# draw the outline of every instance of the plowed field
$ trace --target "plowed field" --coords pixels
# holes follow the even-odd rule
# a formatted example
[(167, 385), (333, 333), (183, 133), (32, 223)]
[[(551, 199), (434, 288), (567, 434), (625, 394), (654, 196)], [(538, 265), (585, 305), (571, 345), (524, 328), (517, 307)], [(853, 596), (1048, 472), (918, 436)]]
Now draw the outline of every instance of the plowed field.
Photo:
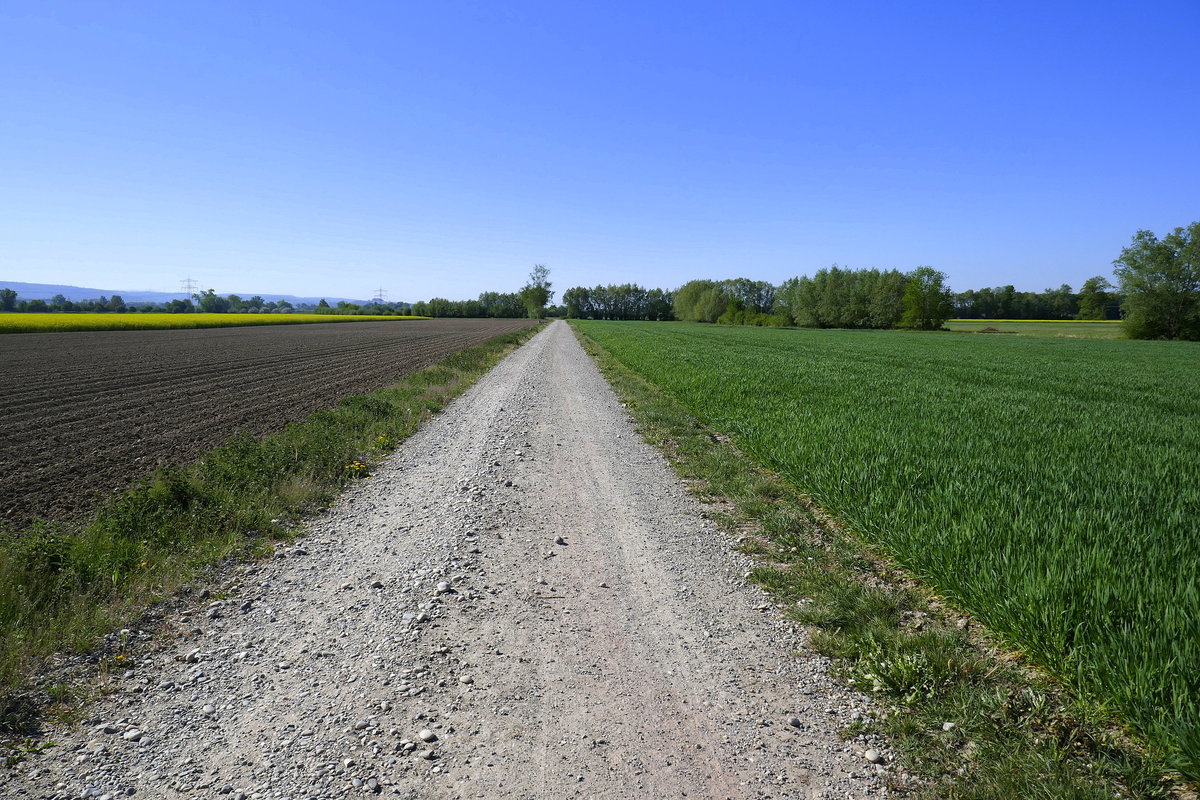
[(350, 396), (379, 388), (457, 351), (532, 324), (525, 320), (431, 320), (418, 321), (191, 330), (93, 332), (10, 335), (0, 339), (0, 528), (17, 526), (36, 516), (60, 520), (94, 508), (97, 496), (120, 489), (161, 465), (184, 463), (240, 432), (264, 435)]

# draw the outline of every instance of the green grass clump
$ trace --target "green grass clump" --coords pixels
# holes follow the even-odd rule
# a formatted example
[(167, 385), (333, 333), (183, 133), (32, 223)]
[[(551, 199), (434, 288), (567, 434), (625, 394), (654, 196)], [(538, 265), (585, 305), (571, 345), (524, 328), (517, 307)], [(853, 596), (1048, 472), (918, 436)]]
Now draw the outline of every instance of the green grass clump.
[(371, 468), (417, 428), (420, 422), (468, 387), (513, 346), (532, 336), (536, 327), (497, 337), (410, 375), (391, 387), (348, 399), (262, 440), (240, 435), (189, 466), (164, 468), (129, 490), (114, 496), (88, 521), (71, 527), (40, 522), (19, 531), (0, 531), (0, 731), (17, 732), (25, 723), (22, 683), (40, 661), (53, 652), (85, 649), (101, 634), (137, 616), (144, 607), (186, 583), (198, 571), (233, 555), (250, 555), (266, 547), (271, 539), (288, 536), (293, 523), (314, 507), (329, 502), (348, 482), (369, 478)]
[(1018, 647), (1081, 695), (1122, 714), (1189, 779), (1200, 778), (1200, 374), (1200, 349), (1192, 344), (872, 332), (772, 330), (679, 324), (582, 322), (577, 325), (629, 368), (666, 392), (705, 424), (731, 437), (746, 454), (780, 475), (855, 532)]

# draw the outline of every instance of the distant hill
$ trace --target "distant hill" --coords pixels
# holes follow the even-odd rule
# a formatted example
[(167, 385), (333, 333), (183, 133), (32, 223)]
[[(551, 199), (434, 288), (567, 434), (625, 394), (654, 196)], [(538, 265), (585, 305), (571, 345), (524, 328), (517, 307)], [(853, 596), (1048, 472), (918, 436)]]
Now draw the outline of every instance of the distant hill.
[[(163, 303), (175, 299), (186, 299), (191, 296), (184, 292), (164, 292), (110, 289), (100, 289), (63, 285), (30, 283), (0, 280), (0, 288), (10, 288), (16, 291), (20, 300), (30, 300), (39, 299), (47, 301), (60, 294), (72, 302), (97, 299), (102, 296), (111, 298), (114, 294), (119, 295), (127, 303), (141, 303), (146, 302)], [(322, 298), (332, 305), (342, 301), (357, 304), (367, 304), (368, 300), (334, 297), (302, 297), (285, 294), (276, 294), (261, 292), (220, 292), (224, 296), (236, 294), (245, 299), (258, 295), (266, 301), (286, 300), (294, 305), (301, 304), (316, 305)]]

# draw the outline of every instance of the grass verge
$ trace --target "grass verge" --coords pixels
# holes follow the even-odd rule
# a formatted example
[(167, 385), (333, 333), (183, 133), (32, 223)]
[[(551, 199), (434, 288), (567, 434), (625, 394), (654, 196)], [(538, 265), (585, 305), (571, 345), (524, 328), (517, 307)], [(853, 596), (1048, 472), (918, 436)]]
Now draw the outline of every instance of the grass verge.
[(980, 628), (873, 553), (780, 478), (763, 469), (701, 423), (667, 395), (624, 366), (595, 341), (575, 331), (636, 420), (644, 437), (664, 450), (677, 472), (712, 509), (712, 517), (729, 530), (749, 534), (743, 547), (762, 559), (751, 578), (785, 604), (790, 616), (812, 629), (811, 648), (834, 659), (839, 676), (850, 686), (876, 697), (882, 710), (856, 722), (844, 732), (848, 739), (870, 732), (888, 737), (898, 755), (892, 771), (892, 788), (917, 798), (960, 798), (964, 800), (1146, 798), (1188, 797), (1189, 789), (1169, 774), (1163, 757), (1137, 744), (1106, 710), (1072, 699), (1050, 678), (1024, 664), (1020, 656), (992, 645)]
[(169, 596), (199, 572), (231, 557), (251, 557), (266, 551), (271, 540), (289, 537), (304, 514), (329, 501), (349, 482), (368, 478), (372, 468), (431, 415), (469, 387), (508, 352), (538, 331), (535, 327), (497, 337), (403, 378), (399, 383), (364, 396), (355, 396), (265, 438), (236, 437), (189, 466), (163, 469), (107, 502), (87, 521), (70, 526), (40, 522), (18, 531), (0, 531), (0, 736), (21, 738), (36, 721), (37, 710), (48, 698), (34, 696), (28, 678), (52, 653), (86, 651), (101, 635), (137, 618), (148, 605)]

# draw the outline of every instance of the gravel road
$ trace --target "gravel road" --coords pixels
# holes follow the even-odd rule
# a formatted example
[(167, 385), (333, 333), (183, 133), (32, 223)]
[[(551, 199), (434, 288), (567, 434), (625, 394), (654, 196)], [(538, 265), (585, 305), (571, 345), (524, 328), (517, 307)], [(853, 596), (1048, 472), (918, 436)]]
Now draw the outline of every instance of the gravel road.
[(835, 687), (821, 658), (795, 655), (803, 636), (742, 577), (749, 563), (702, 514), (658, 452), (645, 443), (565, 323), (555, 322), (499, 365), (310, 526), (307, 534), (266, 562), (235, 568), (201, 601), (165, 614), (153, 636), (133, 629), (126, 636), (140, 643), (135, 668), (107, 678), (106, 693), (82, 723), (49, 732), (56, 745), (0, 775), (1, 797), (332, 798), (380, 795), (425, 798), (854, 798), (884, 796), (882, 768), (864, 759), (864, 742), (841, 742), (836, 733), (865, 708), (862, 700)]

